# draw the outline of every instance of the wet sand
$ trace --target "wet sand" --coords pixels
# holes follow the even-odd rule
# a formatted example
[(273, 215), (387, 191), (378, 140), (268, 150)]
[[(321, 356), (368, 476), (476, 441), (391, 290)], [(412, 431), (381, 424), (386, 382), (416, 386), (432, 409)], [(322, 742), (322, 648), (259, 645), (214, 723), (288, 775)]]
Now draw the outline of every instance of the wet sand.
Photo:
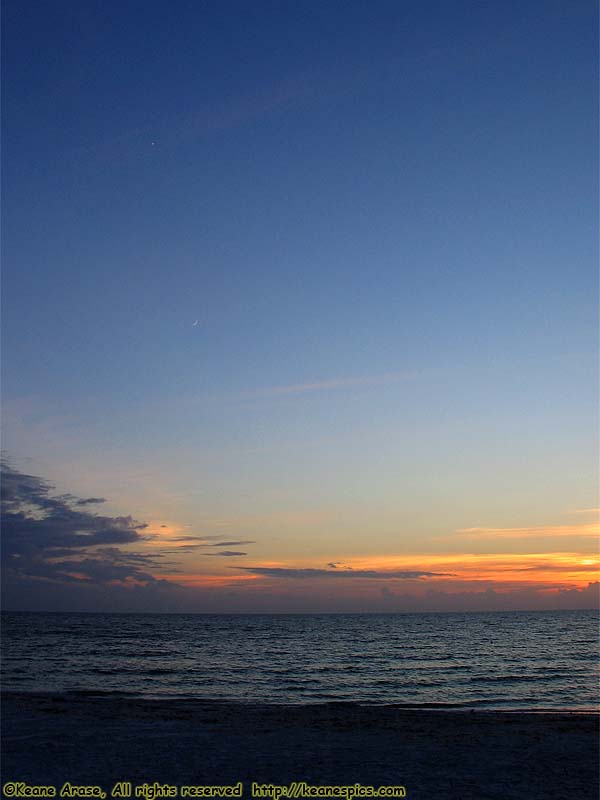
[(598, 714), (514, 712), (409, 708), (397, 706), (364, 706), (348, 703), (304, 705), (263, 705), (176, 699), (169, 701), (79, 694), (67, 695), (4, 693), (2, 697), (2, 780), (62, 786), (65, 781), (81, 784), (97, 784), (109, 791), (117, 781), (182, 785), (227, 784), (243, 783), (243, 797), (251, 798), (251, 782), (287, 785), (299, 780), (311, 785), (405, 785), (408, 799), (491, 800), (596, 799), (598, 795)]

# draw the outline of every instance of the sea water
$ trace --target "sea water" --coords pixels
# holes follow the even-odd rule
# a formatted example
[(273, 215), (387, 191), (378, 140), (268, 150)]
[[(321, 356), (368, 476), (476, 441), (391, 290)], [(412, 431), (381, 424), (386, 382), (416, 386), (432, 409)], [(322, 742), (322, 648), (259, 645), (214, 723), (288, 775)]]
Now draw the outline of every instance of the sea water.
[(2, 689), (22, 691), (123, 693), (154, 697), (174, 696), (247, 702), (298, 703), (341, 701), (466, 708), (470, 707), (592, 710), (598, 708), (598, 613), (594, 611), (555, 612), (261, 615), (30, 613), (2, 613)]

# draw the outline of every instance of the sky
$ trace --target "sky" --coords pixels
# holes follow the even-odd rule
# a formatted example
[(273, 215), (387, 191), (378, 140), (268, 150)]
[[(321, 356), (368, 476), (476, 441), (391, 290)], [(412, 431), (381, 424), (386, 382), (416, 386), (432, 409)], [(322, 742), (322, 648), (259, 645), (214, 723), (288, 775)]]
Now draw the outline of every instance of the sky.
[(598, 601), (598, 8), (592, 0), (304, 2), (124, 2), (4, 0), (3, 7), (3, 264), (2, 287), (3, 605), (4, 609), (235, 612), (336, 612), (590, 608)]

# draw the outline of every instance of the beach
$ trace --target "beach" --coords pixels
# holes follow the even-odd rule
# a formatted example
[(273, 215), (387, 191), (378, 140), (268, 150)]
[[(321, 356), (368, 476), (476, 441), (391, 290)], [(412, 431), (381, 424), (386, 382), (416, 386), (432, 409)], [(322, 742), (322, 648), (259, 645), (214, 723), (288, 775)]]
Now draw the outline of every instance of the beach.
[(252, 783), (286, 786), (303, 780), (307, 786), (404, 786), (407, 797), (421, 800), (440, 797), (456, 800), (570, 798), (598, 798), (598, 713), (456, 710), (444, 708), (412, 708), (395, 705), (364, 705), (342, 702), (295, 705), (221, 702), (196, 699), (150, 699), (85, 692), (68, 694), (6, 692), (2, 698), (2, 782), (19, 781), (31, 785), (100, 785), (108, 794), (117, 781), (128, 781), (135, 787), (143, 784), (198, 785), (232, 785), (243, 782), (243, 795), (250, 798)]

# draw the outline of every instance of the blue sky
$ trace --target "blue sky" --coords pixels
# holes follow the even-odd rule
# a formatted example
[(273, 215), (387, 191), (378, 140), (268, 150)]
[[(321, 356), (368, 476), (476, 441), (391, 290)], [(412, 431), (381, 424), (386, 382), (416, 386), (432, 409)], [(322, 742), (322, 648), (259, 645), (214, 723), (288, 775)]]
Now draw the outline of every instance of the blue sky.
[[(368, 518), (373, 556), (391, 551), (386, 513), (395, 519), (397, 551), (434, 548), (426, 537), (442, 528), (563, 523), (572, 509), (597, 506), (597, 8), (593, 2), (353, 2), (303, 3), (11, 2), (4, 3), (3, 254), (3, 369), (4, 447), (16, 466), (52, 480), (61, 491), (106, 496), (112, 511), (206, 530), (207, 520), (321, 513), (334, 507), (343, 530), (350, 519)], [(297, 540), (330, 541), (328, 529), (288, 529), (282, 526), (283, 556), (298, 567), (321, 552)]]

